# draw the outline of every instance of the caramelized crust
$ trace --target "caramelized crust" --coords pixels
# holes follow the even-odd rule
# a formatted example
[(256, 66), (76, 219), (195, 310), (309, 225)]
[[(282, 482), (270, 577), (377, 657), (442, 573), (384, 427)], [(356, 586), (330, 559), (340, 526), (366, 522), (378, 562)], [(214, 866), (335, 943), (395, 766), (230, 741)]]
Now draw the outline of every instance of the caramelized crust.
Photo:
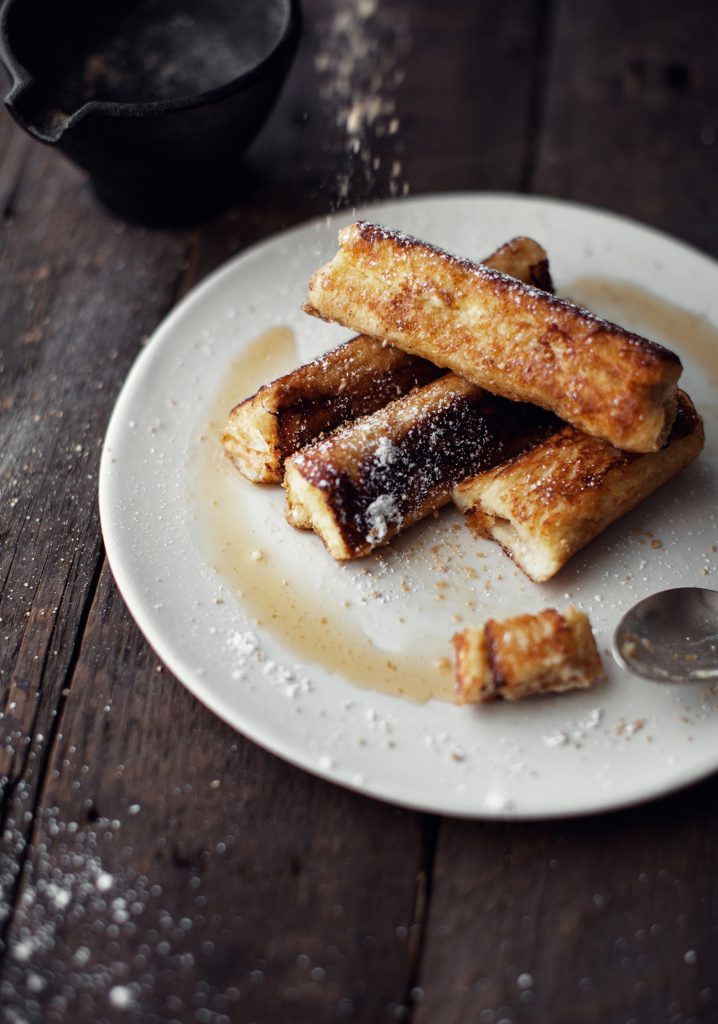
[(667, 438), (675, 411), (675, 392), (682, 365), (676, 354), (573, 305), (485, 266), (459, 258), (403, 234), (360, 221), (339, 232), (339, 253), (311, 277), (306, 311), (388, 341), (410, 353), (423, 356), (502, 396), (543, 406), (588, 434), (607, 439), (618, 448), (640, 452), (656, 451)]
[[(262, 388), (253, 396), (235, 407), (229, 416), (222, 439), (226, 453), (244, 475), (253, 482), (276, 483), (281, 481), (285, 459), (320, 436), (347, 422), (375, 411), (394, 399), (437, 378), (443, 371), (432, 363), (366, 336), (359, 336)], [(539, 244), (529, 238), (515, 238), (499, 248), (484, 261), (486, 265), (525, 282), (550, 290), (552, 286), (546, 252)]]
[(507, 464), (462, 481), (454, 488), (453, 500), (478, 534), (496, 540), (532, 581), (543, 582), (555, 575), (572, 555), (697, 457), (704, 444), (703, 424), (688, 396), (679, 390), (677, 415), (668, 442), (659, 452), (640, 455), (619, 451), (607, 442), (588, 437), (568, 425)]
[(487, 267), (550, 293), (554, 290), (546, 251), (541, 245), (531, 238), (519, 236), (499, 247), (492, 255), (481, 261)]
[(535, 407), (508, 402), (450, 373), (373, 413), (341, 428), (286, 460), (284, 481), (288, 504), (287, 518), (292, 525), (312, 528), (320, 535), (331, 555), (340, 560), (364, 556), (449, 501), (452, 487), (460, 479), (503, 462), (558, 427), (553, 416)]
[(243, 475), (254, 482), (280, 483), (285, 459), (316, 438), (345, 422), (375, 411), (393, 399), (437, 378), (443, 371), (424, 359), (410, 355), (385, 343), (365, 336), (359, 336), (266, 386), (231, 411), (222, 439), (226, 452)]
[(456, 675), (455, 703), (486, 702), (498, 699), (513, 701), (536, 693), (555, 692), (589, 687), (602, 672), (601, 662), (588, 618), (570, 605), (562, 615), (551, 608), (534, 615), (524, 614), (498, 622), (490, 618), (483, 627), (466, 629), (453, 637)]

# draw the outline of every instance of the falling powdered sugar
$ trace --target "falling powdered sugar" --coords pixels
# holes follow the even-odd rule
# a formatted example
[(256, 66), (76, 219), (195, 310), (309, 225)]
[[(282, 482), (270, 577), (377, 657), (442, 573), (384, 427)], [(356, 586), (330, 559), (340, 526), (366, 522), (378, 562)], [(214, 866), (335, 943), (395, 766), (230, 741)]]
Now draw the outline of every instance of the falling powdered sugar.
[[(351, 4), (337, 4), (335, 10), (319, 28), (321, 43), (313, 64), (320, 80), (320, 96), (338, 130), (343, 133), (344, 162), (336, 181), (337, 205), (343, 205), (359, 188), (374, 189), (382, 159), (373, 153), (372, 141), (398, 135), (400, 124), (392, 91), (403, 79), (400, 62), (408, 47), (407, 21), (396, 10), (388, 11), (376, 0), (360, 0)], [(394, 153), (384, 159), (387, 164), (389, 195), (408, 194), (409, 184), (401, 179), (402, 169), (397, 150), (394, 146)]]

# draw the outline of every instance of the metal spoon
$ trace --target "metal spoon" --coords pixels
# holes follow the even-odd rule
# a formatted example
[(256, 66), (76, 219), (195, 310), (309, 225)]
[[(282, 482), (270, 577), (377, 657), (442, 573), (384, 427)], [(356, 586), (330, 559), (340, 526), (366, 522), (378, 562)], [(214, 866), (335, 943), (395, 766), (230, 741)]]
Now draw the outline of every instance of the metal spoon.
[(613, 637), (613, 654), (620, 666), (653, 681), (676, 682), (718, 680), (718, 591), (692, 587), (670, 589), (657, 593), (637, 603), (620, 620)]

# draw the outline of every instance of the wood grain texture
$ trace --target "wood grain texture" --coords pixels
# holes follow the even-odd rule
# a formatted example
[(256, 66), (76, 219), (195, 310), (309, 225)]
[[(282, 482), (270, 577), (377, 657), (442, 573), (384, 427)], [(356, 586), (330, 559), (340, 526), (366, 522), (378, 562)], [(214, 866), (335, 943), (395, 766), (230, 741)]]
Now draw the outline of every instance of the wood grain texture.
[[(168, 679), (136, 633), (106, 572), (90, 610), (92, 567), (97, 566), (96, 520), (88, 502), (84, 507), (88, 580), (66, 588), (82, 603), (74, 615), (59, 612), (69, 631), (60, 648), (69, 660), (54, 676), (66, 695), (58, 702), (54, 690), (42, 721), (42, 766), (51, 765), (42, 793), (37, 792), (41, 771), (14, 787), (25, 799), (7, 807), (8, 864), (18, 865), (28, 832), (34, 827), (24, 879), (11, 928), (0, 997), (32, 1020), (103, 1020), (121, 1012), (125, 1020), (189, 1019), (192, 1012), (247, 1020), (398, 1019), (407, 1016), (420, 953), (433, 820), (392, 810), (324, 785), (272, 759), (225, 728)], [(404, 116), (394, 97), (394, 57), (383, 62), (385, 113), (349, 130), (346, 92), (335, 90), (315, 67), (317, 57), (335, 63), (347, 41), (340, 4), (327, 0), (307, 6), (307, 40), (269, 129), (260, 137), (239, 181), (234, 210), (191, 236), (180, 292), (234, 251), (314, 213), (401, 190), (400, 139), (387, 129), (392, 116)], [(178, 237), (124, 231), (98, 214), (75, 172), (41, 153), (67, 192), (61, 202), (85, 227), (72, 252), (85, 266), (128, 263), (137, 236), (156, 253), (154, 265), (136, 268), (138, 277), (151, 282), (165, 274), (177, 288), (179, 258), (160, 247), (183, 244)], [(96, 301), (74, 337), (79, 359), (94, 351), (93, 328), (113, 346), (128, 317), (158, 318), (157, 305), (137, 307), (121, 266), (122, 291), (106, 276), (96, 282)], [(27, 262), (34, 267), (45, 260), (45, 246), (62, 247), (75, 222), (46, 242), (31, 215), (39, 194), (51, 217), (60, 198), (43, 175), (21, 226)], [(386, 5), (378, 29), (384, 46), (391, 50), (408, 15), (403, 2)], [(413, 43), (400, 49), (425, 52), (424, 40), (434, 32), (429, 3), (412, 8)], [(101, 420), (95, 392), (67, 387), (66, 403), (79, 400), (76, 416)], [(49, 262), (51, 287), (86, 295), (93, 275), (65, 281)], [(351, 69), (349, 87), (366, 100), (373, 87), (359, 61)], [(127, 367), (126, 360), (106, 365), (104, 394), (116, 389)], [(451, 79), (447, 100), (465, 105), (464, 81)], [(112, 1005), (110, 994), (117, 985), (133, 1002), (128, 1011)], [(94, 435), (87, 495), (94, 493), (98, 437)], [(352, 151), (356, 137), (377, 158), (378, 166)], [(496, 42), (485, 38), (486, 63), (496, 58)], [(31, 737), (35, 723), (27, 719), (16, 732)], [(513, 96), (518, 119), (526, 85)], [(55, 733), (50, 722), (58, 708), (63, 716)], [(52, 886), (62, 878), (71, 898)], [(88, 616), (81, 651), (75, 644)], [(463, 3), (461, 15), (466, 22), (472, 5)]]
[[(713, 780), (689, 792), (642, 809), (578, 822), (502, 826), (443, 822), (438, 837), (430, 912), (420, 976), (424, 997), (415, 1014), (417, 1024), (440, 1020), (449, 1024), (576, 1024), (649, 1024), (661, 1020), (684, 1023), (718, 1021), (718, 876), (710, 855), (716, 841), (718, 784)], [(564, 2), (551, 5), (546, 74), (547, 91), (540, 105), (531, 183), (536, 190), (606, 206), (642, 218), (716, 252), (716, 242), (705, 213), (713, 206), (717, 155), (710, 128), (718, 97), (714, 60), (716, 23), (702, 4), (679, 9), (666, 3), (579, 5)]]
[(443, 5), (406, 5), (411, 26), (416, 28), (415, 42), (406, 61), (398, 101), (401, 124), (400, 158), (405, 179), (413, 193), (455, 190), (492, 190), (516, 191), (522, 189), (531, 141), (535, 94), (539, 86), (546, 3), (523, 0), (506, 6), (481, 2), (452, 4), (449, 17)]
[[(123, 1019), (140, 1021), (189, 1020), (200, 1006), (214, 1024), (224, 1019), (290, 1021), (391, 1019), (392, 1007), (403, 1006), (412, 957), (415, 890), (423, 856), (420, 816), (366, 800), (319, 781), (267, 755), (210, 714), (165, 672), (135, 629), (105, 569), (93, 605), (62, 718), (37, 819), (20, 902), (10, 939), (4, 979), (25, 1019), (98, 1021), (113, 1013), (116, 985), (129, 992), (130, 1003)], [(34, 975), (43, 980), (41, 993), (26, 983)], [(77, 950), (91, 950), (87, 963), (78, 962)]]
[[(649, 220), (715, 251), (710, 212), (715, 178), (715, 25), (708, 2), (673, 10), (667, 3), (577, 5), (566, 2), (504, 5), (458, 0), (448, 13), (426, 0), (385, 0), (371, 26), (347, 19), (344, 0), (305, 0), (306, 36), (281, 101), (238, 176), (235, 207), (214, 222), (190, 232), (163, 233), (122, 226), (98, 210), (81, 176), (55, 155), (28, 142), (0, 116), (1, 303), (0, 402), (0, 688), (3, 704), (1, 877), (6, 945), (0, 976), (0, 1012), (13, 1024), (106, 1022), (371, 1022), (414, 1019), (418, 1022), (669, 1024), (716, 1021), (716, 782), (635, 812), (581, 822), (514, 825), (444, 821), (405, 813), (329, 786), (269, 756), (210, 715), (163, 669), (134, 627), (103, 563), (95, 503), (98, 452), (109, 411), (139, 345), (178, 296), (234, 252), (305, 218), (372, 198), (451, 188), (535, 188), (607, 205)], [(367, 107), (378, 74), (384, 106)]]
[(714, 185), (718, 177), (718, 120), (715, 115), (718, 92), (718, 19), (710, 6), (702, 3), (675, 4), (665, 0), (578, 6), (566, 1), (556, 3), (543, 109), (540, 151), (531, 183), (535, 191), (584, 201), (638, 218), (711, 252), (718, 252), (712, 221), (715, 207)]
[(444, 821), (441, 828), (421, 981), (425, 993), (414, 1019), (420, 1024), (438, 1019), (447, 1024), (508, 1020), (514, 1022), (624, 1024), (628, 1021), (714, 1021), (716, 1017), (715, 963), (718, 951), (715, 905), (717, 877), (713, 852), (718, 834), (718, 821), (714, 811), (718, 788), (714, 779), (688, 792), (641, 809), (565, 823), (488, 825)]
[[(13, 691), (12, 749), (31, 753), (18, 764), (9, 764), (3, 868), (9, 918), (0, 1003), (26, 1020), (337, 1019), (374, 1020), (402, 1013), (416, 958), (425, 856), (421, 816), (400, 813), (316, 782), (268, 756), (215, 720), (164, 673), (131, 623), (106, 570), (98, 594), (93, 594), (100, 553), (94, 498), (99, 443), (111, 402), (137, 348), (139, 320), (146, 334), (178, 292), (182, 292), (234, 251), (296, 220), (352, 198), (321, 189), (347, 139), (341, 131), (333, 152), (307, 164), (337, 112), (329, 95), (315, 121), (301, 116), (316, 88), (310, 50), (299, 61), (269, 133), (258, 144), (239, 185), (235, 208), (214, 224), (183, 236), (125, 229), (97, 211), (81, 178), (54, 155), (34, 149), (26, 171), (34, 185), (16, 195), (15, 236), (6, 236), (10, 259), (20, 259), (58, 295), (51, 311), (34, 307), (48, 321), (42, 342), (57, 338), (52, 362), (64, 364), (54, 381), (43, 363), (37, 386), (44, 406), (50, 407), (50, 390), (63, 437), (77, 433), (78, 421), (91, 424), (82, 437), (87, 479), (79, 487), (72, 469), (53, 484), (61, 500), (79, 504), (77, 536), (69, 519), (57, 529), (57, 515), (47, 516), (55, 547), (43, 535), (34, 548), (53, 564), (74, 553), (84, 576), (65, 582), (72, 608), (58, 607), (45, 646), (56, 636), (62, 663), (53, 664), (49, 681), (27, 674), (27, 694), (46, 693), (42, 714), (23, 713)], [(27, 672), (36, 650), (6, 652), (15, 672)], [(28, 409), (14, 378), (7, 389), (20, 414)], [(44, 415), (36, 429), (46, 445), (52, 437)], [(163, 302), (142, 294), (166, 282)], [(336, 5), (319, 5), (318, 17), (332, 20)], [(16, 872), (24, 864), (23, 882), (15, 894)], [(31, 172), (32, 161), (44, 160), (42, 174)], [(61, 254), (74, 273), (56, 267)]]
[(172, 303), (184, 244), (181, 239), (125, 229), (95, 209), (80, 176), (47, 150), (32, 146), (18, 178), (16, 162), (2, 163), (7, 194), (12, 196), (0, 242), (0, 263), (3, 267), (0, 446), (0, 539), (0, 615), (3, 643), (0, 669), (4, 740), (0, 753), (0, 813), (5, 831), (0, 846), (0, 872), (4, 897), (10, 898), (41, 785), (57, 714), (70, 675), (77, 641), (91, 597), (101, 552), (96, 502), (97, 466), (100, 446), (113, 398), (144, 336)]

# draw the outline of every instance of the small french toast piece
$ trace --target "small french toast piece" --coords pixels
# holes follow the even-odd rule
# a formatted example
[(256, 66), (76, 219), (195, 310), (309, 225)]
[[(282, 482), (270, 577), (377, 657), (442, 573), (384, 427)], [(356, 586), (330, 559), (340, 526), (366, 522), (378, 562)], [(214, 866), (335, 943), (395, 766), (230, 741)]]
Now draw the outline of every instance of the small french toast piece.
[(556, 574), (571, 556), (696, 458), (704, 445), (703, 423), (688, 395), (679, 390), (676, 416), (668, 442), (658, 452), (641, 455), (619, 451), (607, 442), (586, 436), (568, 425), (504, 465), (463, 480), (453, 490), (453, 501), (466, 516), (468, 524), (480, 535), (496, 541), (533, 582), (544, 582)]
[(315, 530), (335, 560), (362, 557), (450, 501), (453, 484), (467, 476), (501, 463), (559, 426), (555, 418), (538, 407), (513, 403), (493, 395), (453, 374), (449, 374), (392, 402), (376, 412), (339, 428), (332, 434), (304, 448), (285, 462), (284, 486), (287, 493), (287, 519), (293, 526)]
[(490, 618), (481, 628), (469, 627), (453, 636), (455, 654), (455, 703), (460, 704), (501, 700), (514, 701), (534, 694), (588, 688), (602, 673), (602, 665), (587, 615), (570, 606), (562, 614), (551, 608), (536, 614), (523, 614), (498, 622)]
[[(222, 439), (226, 453), (245, 477), (256, 483), (280, 483), (283, 473), (284, 461), (301, 448), (344, 423), (373, 412), (400, 396), (439, 377), (445, 371), (423, 358), (410, 355), (381, 341), (362, 334), (260, 389), (255, 395), (237, 405), (230, 413)], [(486, 265), (518, 279), (548, 290), (552, 288), (546, 252), (539, 244), (529, 238), (515, 238), (501, 246), (484, 261)]]
[(572, 304), (487, 267), (453, 255), (404, 234), (359, 221), (340, 231), (338, 254), (312, 276), (305, 311), (384, 340), (446, 368), (499, 395), (517, 401), (530, 402), (550, 410), (585, 433), (605, 439), (621, 449), (639, 452), (657, 451), (666, 440), (675, 414), (676, 383), (683, 368), (676, 354)]

